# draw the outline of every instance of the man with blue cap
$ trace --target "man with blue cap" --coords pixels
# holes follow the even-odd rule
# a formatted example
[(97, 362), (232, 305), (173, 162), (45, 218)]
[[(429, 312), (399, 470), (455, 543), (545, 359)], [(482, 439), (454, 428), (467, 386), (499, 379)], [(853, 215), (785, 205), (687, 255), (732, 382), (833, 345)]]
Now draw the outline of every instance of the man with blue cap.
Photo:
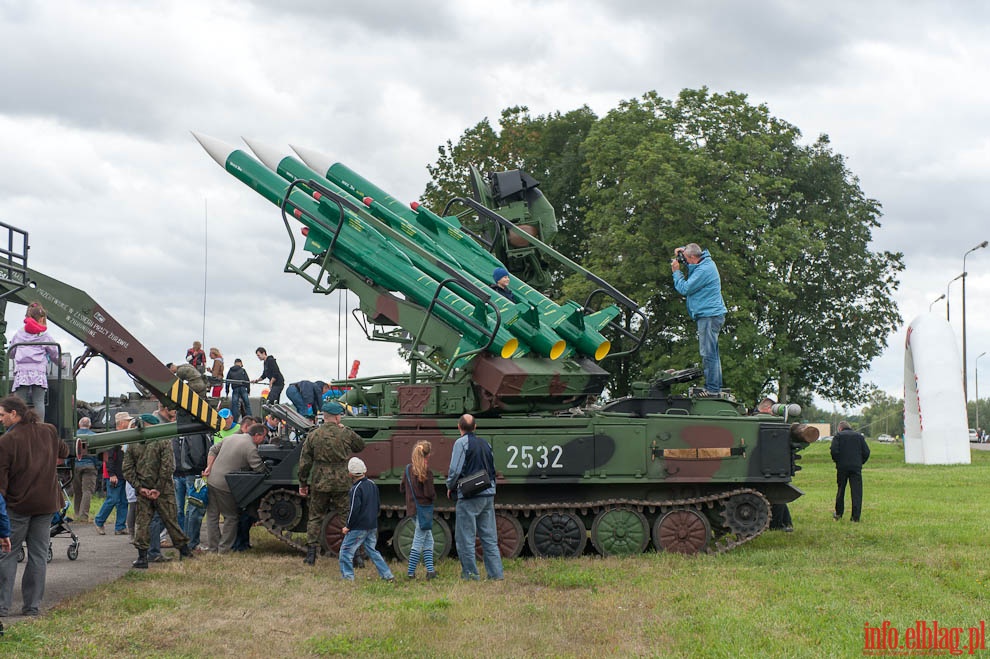
[(494, 269), (493, 274), (494, 285), (490, 287), (513, 303), (517, 301), (513, 293), (509, 288), (510, 278), (509, 271), (505, 268), (500, 266)]
[(223, 428), (216, 433), (215, 443), (220, 443), (225, 439), (233, 434), (237, 434), (242, 432), (240, 424), (235, 421), (231, 409), (227, 408), (222, 408), (217, 412), (223, 421)]
[(309, 498), (309, 514), (307, 528), (307, 554), (304, 564), (315, 565), (322, 522), (327, 514), (337, 513), (344, 514), (348, 509), (347, 494), (352, 484), (347, 468), (347, 463), (352, 454), (362, 451), (365, 447), (363, 439), (340, 421), (345, 409), (338, 401), (324, 402), (321, 408), (324, 423), (307, 435), (302, 448), (298, 465), (299, 495)]

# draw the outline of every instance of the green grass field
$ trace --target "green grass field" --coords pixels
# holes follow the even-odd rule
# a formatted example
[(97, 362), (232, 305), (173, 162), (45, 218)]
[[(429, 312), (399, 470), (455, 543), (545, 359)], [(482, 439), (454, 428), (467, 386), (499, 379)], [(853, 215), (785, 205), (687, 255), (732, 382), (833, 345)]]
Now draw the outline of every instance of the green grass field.
[(55, 656), (240, 657), (362, 655), (521, 657), (526, 656), (850, 657), (864, 655), (865, 624), (878, 628), (887, 620), (902, 638), (919, 620), (945, 627), (978, 627), (988, 616), (990, 496), (990, 452), (974, 451), (973, 465), (946, 467), (905, 466), (900, 446), (871, 443), (873, 457), (865, 470), (863, 523), (833, 522), (834, 472), (826, 443), (808, 448), (795, 484), (807, 494), (791, 506), (795, 533), (771, 532), (725, 555), (688, 557), (650, 553), (631, 558), (586, 557), (567, 561), (520, 559), (506, 562), (506, 581), (461, 583), (455, 560), (439, 564), (440, 578), (432, 582), (400, 580), (394, 587), (377, 580), (373, 569), (360, 570), (357, 584), (341, 582), (335, 560), (320, 559), (315, 569), (304, 567), (301, 556), (285, 552), (260, 529), (255, 529), (256, 550), (247, 555), (209, 556), (137, 572), (58, 606), (43, 618), (10, 626), (0, 645), (0, 655), (15, 657)]

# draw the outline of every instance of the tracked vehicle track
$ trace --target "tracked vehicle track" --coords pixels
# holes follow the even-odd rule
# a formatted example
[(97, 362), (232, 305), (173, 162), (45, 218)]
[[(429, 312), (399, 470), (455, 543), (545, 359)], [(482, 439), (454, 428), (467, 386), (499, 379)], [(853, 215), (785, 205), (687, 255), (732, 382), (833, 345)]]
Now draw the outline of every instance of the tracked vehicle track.
[[(656, 520), (670, 512), (695, 510), (702, 514), (707, 510), (713, 510), (715, 519), (722, 519), (722, 525), (711, 528), (711, 537), (699, 550), (705, 553), (723, 553), (757, 538), (768, 528), (771, 515), (769, 502), (763, 494), (753, 488), (740, 488), (705, 496), (660, 500), (630, 499), (618, 498), (583, 502), (579, 505), (568, 505), (564, 503), (530, 504), (495, 504), (496, 513), (509, 513), (514, 516), (528, 517), (547, 513), (576, 514), (581, 516), (596, 515), (609, 510), (620, 508), (656, 515)], [(401, 518), (405, 513), (405, 506), (383, 506), (382, 510)], [(452, 516), (454, 508), (437, 508), (436, 513), (448, 519)], [(704, 515), (709, 522), (712, 516)]]

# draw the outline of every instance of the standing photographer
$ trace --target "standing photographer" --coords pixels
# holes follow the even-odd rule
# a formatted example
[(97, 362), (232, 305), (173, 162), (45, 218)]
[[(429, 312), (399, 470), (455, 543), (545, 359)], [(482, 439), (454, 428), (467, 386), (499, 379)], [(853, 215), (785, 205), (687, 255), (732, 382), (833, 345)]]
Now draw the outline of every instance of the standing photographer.
[[(726, 309), (722, 296), (719, 270), (706, 249), (702, 251), (698, 244), (692, 243), (675, 249), (675, 257), (671, 262), (674, 286), (678, 293), (685, 296), (689, 315), (697, 324), (700, 351), (705, 378), (705, 396), (717, 396), (721, 394), (722, 376), (718, 346), (718, 335), (724, 324)], [(687, 273), (681, 271), (682, 261), (686, 267)]]

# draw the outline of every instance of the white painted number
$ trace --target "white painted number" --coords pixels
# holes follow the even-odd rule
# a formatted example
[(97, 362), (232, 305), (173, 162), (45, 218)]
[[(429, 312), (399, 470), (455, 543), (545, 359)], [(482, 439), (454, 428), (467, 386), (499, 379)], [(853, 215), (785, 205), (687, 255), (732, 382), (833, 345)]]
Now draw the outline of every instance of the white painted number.
[[(511, 445), (507, 447), (509, 457), (506, 467), (510, 469), (517, 468), (529, 469), (533, 467), (535, 458), (535, 466), (540, 469), (561, 469), (565, 466), (560, 462), (563, 452), (562, 446), (556, 445), (547, 446), (541, 445), (537, 446), (525, 445), (518, 446)], [(533, 458), (535, 453), (537, 457)]]

